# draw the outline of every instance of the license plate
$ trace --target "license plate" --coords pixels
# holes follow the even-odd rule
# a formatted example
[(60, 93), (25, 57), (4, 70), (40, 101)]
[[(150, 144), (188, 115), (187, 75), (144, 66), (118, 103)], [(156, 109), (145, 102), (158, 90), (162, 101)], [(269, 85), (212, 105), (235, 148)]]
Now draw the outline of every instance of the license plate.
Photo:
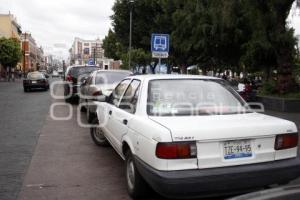
[(231, 141), (225, 141), (223, 145), (224, 159), (228, 160), (229, 159), (235, 159), (239, 158), (252, 157), (252, 153), (251, 142), (250, 140), (235, 140)]
[(37, 81), (32, 81), (33, 84), (37, 83)]

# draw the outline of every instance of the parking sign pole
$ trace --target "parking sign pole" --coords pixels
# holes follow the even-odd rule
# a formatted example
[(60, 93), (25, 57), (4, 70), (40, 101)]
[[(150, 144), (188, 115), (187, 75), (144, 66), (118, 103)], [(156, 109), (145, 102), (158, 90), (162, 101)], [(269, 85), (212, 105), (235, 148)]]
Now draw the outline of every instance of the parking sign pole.
[(161, 71), (161, 58), (157, 59), (159, 60), (158, 67), (159, 65), (159, 71), (158, 72), (160, 75)]

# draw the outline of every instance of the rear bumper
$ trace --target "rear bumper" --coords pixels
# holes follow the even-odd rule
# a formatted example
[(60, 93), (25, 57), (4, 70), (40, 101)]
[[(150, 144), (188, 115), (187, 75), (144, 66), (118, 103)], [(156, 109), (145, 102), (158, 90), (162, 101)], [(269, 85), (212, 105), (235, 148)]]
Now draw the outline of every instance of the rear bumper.
[(237, 194), (254, 189), (274, 184), (286, 183), (300, 176), (300, 161), (299, 157), (297, 158), (278, 161), (263, 163), (230, 167), (206, 169), (201, 169), (177, 171), (159, 171), (154, 169), (136, 157), (135, 162), (138, 170), (149, 185), (156, 191), (162, 195), (170, 198), (193, 197), (206, 197), (230, 194)]
[(35, 89), (42, 88), (47, 88), (50, 86), (47, 84), (24, 84), (23, 87), (26, 88), (37, 88)]

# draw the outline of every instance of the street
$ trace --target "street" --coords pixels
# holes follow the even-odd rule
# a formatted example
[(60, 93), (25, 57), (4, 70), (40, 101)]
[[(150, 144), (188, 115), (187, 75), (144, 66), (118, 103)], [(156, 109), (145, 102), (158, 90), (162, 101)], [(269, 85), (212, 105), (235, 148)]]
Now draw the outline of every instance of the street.
[(48, 92), (40, 92), (24, 93), (21, 82), (18, 80), (15, 82), (0, 82), (0, 114), (1, 112), (0, 128), (0, 199), (16, 199), (22, 185), (22, 181), (29, 165), (37, 142), (39, 137), (40, 131), (44, 124), (48, 113), (51, 100), (50, 96)]
[[(124, 163), (114, 150), (110, 147), (105, 148), (96, 146), (92, 141), (90, 137), (89, 129), (85, 128), (79, 127), (77, 121), (77, 105), (71, 105), (73, 114), (71, 120), (53, 120), (50, 116), (49, 108), (51, 104), (65, 101), (52, 99), (49, 92), (39, 91), (27, 93), (23, 92), (21, 83), (18, 81), (9, 83), (0, 83), (0, 102), (2, 118), (0, 124), (1, 135), (0, 148), (0, 200), (12, 200), (16, 199), (25, 200), (62, 199), (68, 200), (81, 199), (89, 200), (98, 199), (131, 199), (127, 194), (124, 171)], [(285, 114), (268, 111), (269, 114), (285, 118), (296, 121), (299, 128), (300, 122), (300, 114)], [(58, 117), (64, 117), (68, 115), (69, 109), (66, 103), (65, 105), (54, 107), (54, 115)], [(153, 193), (148, 199), (165, 199)], [(62, 93), (61, 86), (55, 93)], [(80, 119), (85, 122), (85, 115), (83, 114)], [(298, 179), (292, 183), (300, 183), (300, 179)]]

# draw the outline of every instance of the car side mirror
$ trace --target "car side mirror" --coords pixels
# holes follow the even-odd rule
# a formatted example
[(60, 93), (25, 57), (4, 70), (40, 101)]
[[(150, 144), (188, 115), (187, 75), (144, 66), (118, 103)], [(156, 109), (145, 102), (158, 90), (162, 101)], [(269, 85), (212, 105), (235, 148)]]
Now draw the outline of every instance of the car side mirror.
[(81, 82), (81, 85), (86, 85), (87, 83), (87, 78), (85, 77), (83, 78), (82, 78), (80, 82)]

